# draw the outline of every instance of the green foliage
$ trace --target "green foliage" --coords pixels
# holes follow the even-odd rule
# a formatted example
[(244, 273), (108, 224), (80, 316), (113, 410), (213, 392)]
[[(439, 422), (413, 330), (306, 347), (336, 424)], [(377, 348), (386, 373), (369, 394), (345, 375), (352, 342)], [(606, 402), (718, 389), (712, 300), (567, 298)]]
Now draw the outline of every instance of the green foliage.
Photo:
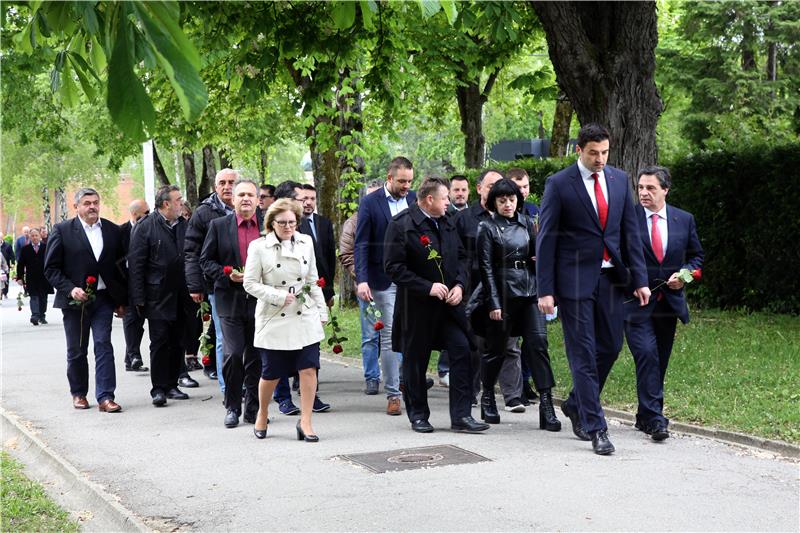
[(674, 161), (670, 166), (674, 185), (667, 201), (692, 213), (696, 219), (699, 236), (705, 251), (703, 278), (690, 292), (695, 301), (705, 306), (773, 311), (800, 314), (800, 284), (796, 266), (800, 263), (800, 251), (795, 238), (800, 234), (800, 224), (797, 217), (791, 215), (796, 207), (798, 196), (792, 189), (791, 176), (796, 176), (800, 161), (796, 145), (789, 144), (775, 147), (765, 145), (706, 151)]

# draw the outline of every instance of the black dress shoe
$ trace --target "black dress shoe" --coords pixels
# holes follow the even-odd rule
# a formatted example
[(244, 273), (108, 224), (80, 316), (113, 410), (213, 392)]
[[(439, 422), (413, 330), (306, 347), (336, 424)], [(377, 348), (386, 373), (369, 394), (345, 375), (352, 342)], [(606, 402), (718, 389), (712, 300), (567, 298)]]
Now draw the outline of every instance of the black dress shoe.
[(204, 374), (211, 380), (216, 381), (218, 380), (218, 375), (216, 371), (217, 370), (204, 370)]
[(662, 422), (653, 426), (648, 432), (653, 440), (659, 442), (665, 440), (669, 437), (669, 433), (666, 426)]
[(608, 437), (607, 430), (599, 430), (601, 431), (594, 432), (591, 437), (594, 453), (601, 455), (608, 455), (613, 453), (615, 449)]
[(32, 318), (31, 317), (30, 321), (32, 325), (37, 326), (39, 325), (39, 323), (38, 319)]
[(585, 441), (590, 441), (591, 438), (582, 427), (578, 413), (574, 410), (567, 406), (566, 402), (561, 405), (562, 412), (571, 420), (573, 432), (578, 439)]
[(431, 378), (426, 378), (426, 387), (428, 390), (432, 388), (434, 385), (434, 380)]
[(451, 430), (459, 432), (472, 433), (479, 433), (488, 430), (490, 426), (486, 423), (476, 421), (472, 416), (467, 416), (451, 422)]
[(229, 409), (226, 414), (224, 419), (224, 423), (225, 427), (230, 428), (236, 427), (239, 423), (239, 416), (237, 412), (233, 409)]
[(42, 319), (39, 319), (39, 323), (43, 325), (49, 324), (48, 323), (44, 318), (40, 318)]
[(419, 433), (430, 433), (434, 431), (434, 427), (426, 420), (422, 419), (419, 419), (412, 422), (412, 430)]
[(316, 434), (305, 434), (301, 427), (299, 420), (296, 427), (297, 436), (297, 440), (308, 442), (318, 442), (319, 438)]
[(159, 407), (166, 405), (167, 401), (167, 397), (163, 391), (156, 391), (152, 396), (152, 402), (154, 406)]
[(199, 383), (188, 375), (183, 377), (179, 378), (178, 382), (179, 386), (187, 388), (195, 388), (199, 387)]
[(250, 424), (254, 424), (256, 420), (256, 415), (254, 414), (250, 415), (252, 414), (245, 413), (243, 416), (243, 421), (246, 423)]
[(167, 398), (172, 399), (181, 400), (185, 400), (189, 399), (189, 395), (176, 388), (170, 388), (166, 394)]

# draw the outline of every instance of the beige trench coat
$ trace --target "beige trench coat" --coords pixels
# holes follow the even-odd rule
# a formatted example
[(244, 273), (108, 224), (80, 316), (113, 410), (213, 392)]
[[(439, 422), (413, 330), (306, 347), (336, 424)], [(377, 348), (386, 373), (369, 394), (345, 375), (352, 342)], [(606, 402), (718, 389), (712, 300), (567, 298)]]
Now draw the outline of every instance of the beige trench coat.
[[(316, 284), (318, 277), (312, 240), (310, 236), (295, 232), (292, 241), (279, 242), (273, 231), (250, 243), (244, 274), (244, 289), (258, 299), (256, 310), (254, 346), (274, 350), (296, 350), (323, 340), (325, 336), (322, 323), (328, 321), (328, 310), (321, 290)], [(284, 305), (287, 294), (292, 290), (299, 295), (304, 285), (309, 285), (311, 290), (304, 304), (296, 301), (288, 305)]]

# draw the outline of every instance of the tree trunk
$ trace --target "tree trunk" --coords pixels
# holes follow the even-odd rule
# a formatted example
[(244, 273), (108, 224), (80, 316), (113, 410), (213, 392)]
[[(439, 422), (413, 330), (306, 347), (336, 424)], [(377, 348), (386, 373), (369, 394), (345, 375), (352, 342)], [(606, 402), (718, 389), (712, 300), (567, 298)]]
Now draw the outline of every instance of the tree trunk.
[(68, 213), (66, 197), (66, 193), (63, 187), (59, 187), (56, 192), (58, 215), (58, 219), (60, 223), (66, 220), (68, 216)]
[(565, 157), (569, 140), (570, 127), (574, 110), (569, 100), (563, 91), (559, 91), (555, 109), (549, 154), (550, 157)]
[(210, 180), (211, 183), (214, 183), (215, 177), (217, 172), (216, 169), (216, 163), (214, 153), (213, 146), (207, 144), (202, 149), (203, 158), (202, 173), (204, 180)]
[(220, 169), (228, 168), (232, 168), (232, 163), (231, 163), (227, 149), (221, 147), (218, 152), (220, 161)]
[(482, 132), (482, 114), (483, 102), (479, 85), (474, 82), (468, 85), (456, 87), (456, 94), (461, 122), (461, 131), (464, 136), (464, 155), (466, 168), (481, 168), (484, 162), (485, 138)]
[(743, 25), (742, 34), (742, 39), (740, 47), (741, 51), (741, 66), (743, 71), (751, 71), (757, 69), (755, 44), (756, 42), (756, 38), (755, 34), (756, 30), (751, 20), (746, 20)]
[(633, 175), (642, 167), (657, 162), (656, 127), (662, 108), (662, 103), (654, 81), (655, 61), (655, 48), (658, 40), (656, 2), (550, 2), (532, 1), (533, 6), (541, 22), (547, 38), (550, 59), (554, 66), (559, 87), (566, 94), (575, 110), (581, 124), (598, 123), (607, 127), (611, 135), (610, 164), (621, 168)]
[(198, 191), (194, 155), (193, 151), (187, 151), (182, 153), (182, 157), (184, 170), (184, 174), (186, 186), (186, 200), (193, 209), (198, 205)]
[(49, 189), (45, 185), (42, 192), (43, 203), (44, 225), (47, 229), (49, 231), (52, 227)]
[(267, 181), (269, 162), (267, 151), (263, 147), (260, 151), (260, 166), (259, 168), (260, 184), (265, 184)]
[(153, 158), (155, 173), (159, 184), (157, 188), (163, 186), (169, 185), (170, 183), (169, 179), (166, 173), (157, 151), (155, 140), (152, 144), (153, 152)]

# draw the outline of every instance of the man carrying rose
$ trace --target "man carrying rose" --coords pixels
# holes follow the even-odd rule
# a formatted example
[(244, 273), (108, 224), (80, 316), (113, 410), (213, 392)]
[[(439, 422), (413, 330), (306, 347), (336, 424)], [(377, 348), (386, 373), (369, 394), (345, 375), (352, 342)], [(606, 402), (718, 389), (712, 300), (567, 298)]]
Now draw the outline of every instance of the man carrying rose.
[(427, 399), (426, 373), (432, 349), (447, 349), (450, 356), (450, 383), (449, 390), (451, 430), (474, 433), (487, 430), (489, 425), (476, 421), (470, 414), (472, 397), (470, 347), (467, 337), (468, 326), (462, 299), (468, 276), (466, 256), (455, 227), (445, 215), (449, 200), (448, 194), (449, 180), (438, 177), (429, 177), (424, 180), (417, 193), (417, 203), (393, 218), (387, 227), (384, 245), (384, 266), (386, 274), (397, 287), (393, 319), (392, 349), (403, 353), (404, 398), (408, 417), (415, 432), (429, 433), (435, 430), (429, 421), (430, 412)]
[(669, 437), (667, 420), (663, 415), (663, 392), (664, 380), (671, 352), (678, 318), (685, 324), (690, 319), (683, 289), (685, 281), (679, 278), (679, 271), (685, 268), (693, 273), (693, 278), (699, 279), (704, 257), (704, 253), (697, 234), (694, 216), (665, 202), (671, 185), (670, 173), (666, 167), (650, 166), (640, 171), (638, 178), (638, 195), (640, 204), (635, 207), (649, 283), (654, 295), (647, 306), (641, 307), (634, 302), (626, 302), (625, 331), (628, 345), (635, 361), (638, 403), (635, 427), (651, 436), (653, 440), (662, 441)]
[(123, 408), (115, 402), (116, 379), (111, 331), (114, 312), (119, 316), (124, 314), (127, 297), (124, 273), (125, 261), (120, 228), (110, 221), (99, 217), (100, 196), (93, 188), (81, 188), (75, 194), (76, 217), (56, 225), (48, 238), (44, 269), (49, 282), (57, 291), (53, 307), (62, 309), (67, 348), (67, 375), (73, 400), (73, 408), (88, 409), (87, 395), (89, 386), (88, 349), (90, 331), (94, 340), (95, 363), (95, 395), (100, 412), (119, 412)]

